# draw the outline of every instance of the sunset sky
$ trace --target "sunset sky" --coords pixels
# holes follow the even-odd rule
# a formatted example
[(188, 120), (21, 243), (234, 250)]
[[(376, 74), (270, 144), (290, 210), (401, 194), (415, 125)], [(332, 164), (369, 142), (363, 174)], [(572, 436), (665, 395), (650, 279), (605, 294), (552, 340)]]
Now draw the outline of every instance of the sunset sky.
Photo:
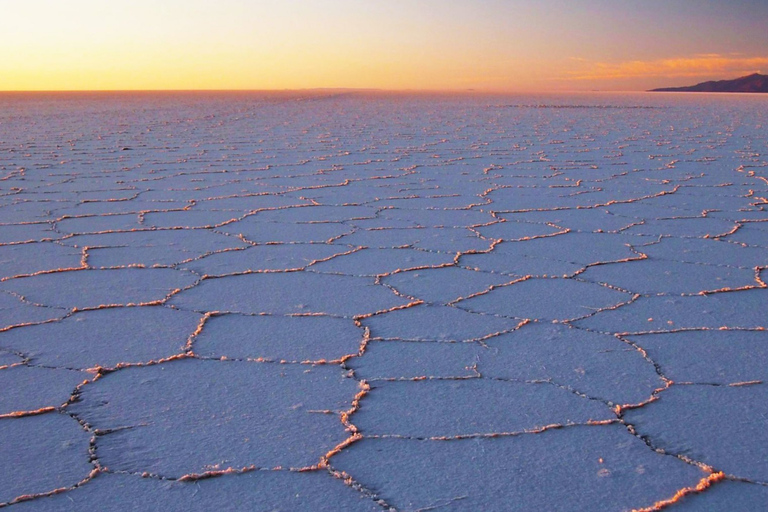
[(768, 72), (768, 1), (762, 0), (535, 0), (255, 0), (0, 0), (0, 90), (267, 89), (334, 88), (428, 89), (512, 91), (637, 90), (740, 76), (758, 71)]

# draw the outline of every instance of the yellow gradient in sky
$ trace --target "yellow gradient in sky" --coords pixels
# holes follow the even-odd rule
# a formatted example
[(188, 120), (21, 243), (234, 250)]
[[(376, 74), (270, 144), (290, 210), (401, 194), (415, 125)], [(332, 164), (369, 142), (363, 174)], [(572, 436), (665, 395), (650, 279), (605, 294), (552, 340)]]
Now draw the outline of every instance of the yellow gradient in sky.
[(648, 0), (644, 2), (593, 0), (485, 1), (433, 0), (286, 0), (264, 1), (230, 0), (98, 0), (0, 0), (0, 90), (274, 89), (335, 88), (525, 90), (638, 89), (669, 84), (675, 77), (715, 78), (768, 69), (768, 37), (765, 25), (768, 4), (745, 0), (723, 7), (707, 0)]

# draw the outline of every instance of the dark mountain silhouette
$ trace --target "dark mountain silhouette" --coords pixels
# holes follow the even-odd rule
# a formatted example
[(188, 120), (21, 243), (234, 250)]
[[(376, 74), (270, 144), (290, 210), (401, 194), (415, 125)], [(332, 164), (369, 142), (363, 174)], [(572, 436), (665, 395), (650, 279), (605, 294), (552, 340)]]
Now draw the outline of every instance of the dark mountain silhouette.
[(768, 75), (763, 75), (756, 73), (750, 75), (731, 80), (709, 81), (690, 86), (653, 89), (651, 92), (732, 92), (755, 93), (768, 93)]

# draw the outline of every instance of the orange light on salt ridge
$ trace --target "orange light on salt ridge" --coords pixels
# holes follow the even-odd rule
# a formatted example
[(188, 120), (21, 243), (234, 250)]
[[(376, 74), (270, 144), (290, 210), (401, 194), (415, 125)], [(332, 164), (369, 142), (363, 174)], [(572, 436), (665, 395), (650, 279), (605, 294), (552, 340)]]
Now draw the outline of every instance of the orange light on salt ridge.
[(674, 496), (668, 499), (656, 502), (650, 507), (635, 510), (632, 512), (656, 512), (662, 510), (679, 501), (686, 496), (703, 492), (715, 484), (726, 479), (726, 475), (722, 472), (718, 472), (710, 474), (706, 477), (702, 478), (696, 486), (683, 488), (677, 491)]

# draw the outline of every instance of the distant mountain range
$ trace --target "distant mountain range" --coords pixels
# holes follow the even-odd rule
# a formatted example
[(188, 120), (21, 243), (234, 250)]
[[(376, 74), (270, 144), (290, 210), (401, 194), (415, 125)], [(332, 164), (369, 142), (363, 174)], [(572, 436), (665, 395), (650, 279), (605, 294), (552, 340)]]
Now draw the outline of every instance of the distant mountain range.
[(709, 81), (701, 83), (691, 86), (653, 89), (651, 92), (730, 92), (753, 93), (768, 93), (768, 75), (763, 75), (757, 73), (731, 80)]

